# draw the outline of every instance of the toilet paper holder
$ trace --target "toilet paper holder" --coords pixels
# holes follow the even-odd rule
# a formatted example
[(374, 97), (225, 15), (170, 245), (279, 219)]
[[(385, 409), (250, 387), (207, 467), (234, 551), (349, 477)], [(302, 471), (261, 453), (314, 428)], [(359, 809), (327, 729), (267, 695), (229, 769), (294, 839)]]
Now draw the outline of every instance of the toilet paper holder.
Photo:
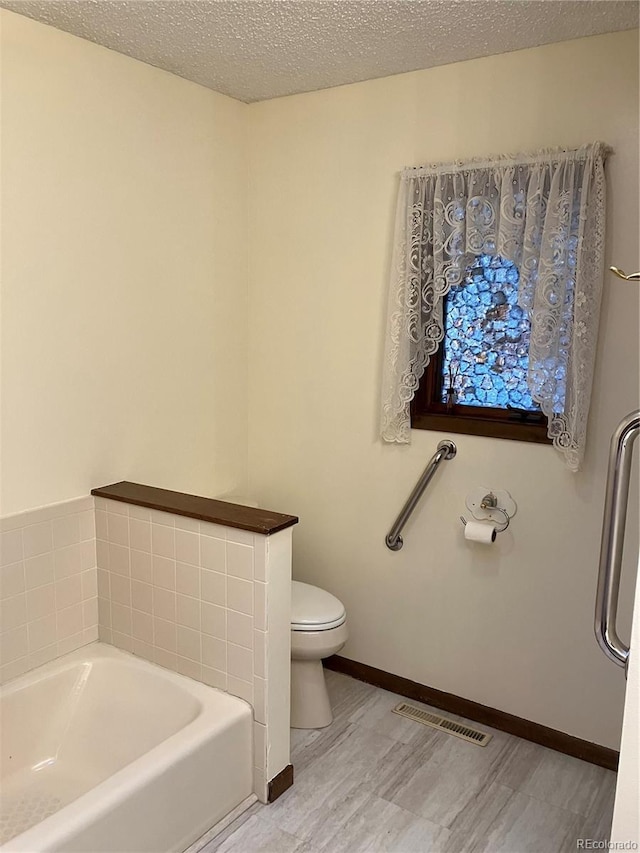
[[(496, 533), (504, 533), (510, 525), (511, 517), (505, 508), (498, 505), (498, 497), (491, 490), (480, 499), (479, 506), (471, 495), (467, 500), (467, 507), (475, 514), (474, 510), (478, 505), (480, 510), (484, 511), (489, 516), (482, 516), (480, 520), (487, 517), (492, 520), (491, 515), (494, 511), (502, 514), (505, 520), (504, 525), (500, 528), (496, 527)], [(467, 520), (461, 515), (459, 520), (466, 526)]]

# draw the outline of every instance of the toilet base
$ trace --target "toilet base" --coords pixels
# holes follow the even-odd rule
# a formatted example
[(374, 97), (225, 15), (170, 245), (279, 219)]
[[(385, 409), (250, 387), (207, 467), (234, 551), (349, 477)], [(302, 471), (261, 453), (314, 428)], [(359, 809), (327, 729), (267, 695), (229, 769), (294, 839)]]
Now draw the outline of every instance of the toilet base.
[(321, 660), (295, 660), (291, 660), (291, 727), (308, 729), (323, 728), (331, 724), (333, 718)]

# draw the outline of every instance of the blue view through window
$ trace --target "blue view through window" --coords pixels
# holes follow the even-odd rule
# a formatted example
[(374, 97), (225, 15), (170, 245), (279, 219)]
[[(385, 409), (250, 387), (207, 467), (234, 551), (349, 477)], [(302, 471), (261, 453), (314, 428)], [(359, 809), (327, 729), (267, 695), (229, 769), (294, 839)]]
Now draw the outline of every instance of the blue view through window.
[(442, 401), (468, 406), (477, 406), (506, 409), (511, 407), (528, 411), (540, 411), (539, 407), (532, 399), (526, 382), (529, 358), (530, 324), (523, 309), (517, 304), (519, 272), (514, 263), (499, 256), (478, 255), (467, 268), (465, 278), (461, 284), (451, 288), (444, 302), (444, 354), (442, 372)]

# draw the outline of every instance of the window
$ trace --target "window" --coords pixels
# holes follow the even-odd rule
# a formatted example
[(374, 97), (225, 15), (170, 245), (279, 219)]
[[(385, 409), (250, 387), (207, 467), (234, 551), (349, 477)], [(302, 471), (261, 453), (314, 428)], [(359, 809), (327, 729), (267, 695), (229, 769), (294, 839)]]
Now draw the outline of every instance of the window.
[(452, 287), (443, 302), (444, 339), (425, 372), (412, 406), (412, 428), (438, 429), (530, 441), (547, 442), (547, 421), (531, 394), (527, 384), (529, 356), (530, 322), (518, 302), (519, 270), (513, 262), (498, 255), (480, 254), (468, 266), (461, 284)]
[(605, 197), (605, 160), (611, 149), (597, 141), (572, 150), (550, 149), (514, 155), (501, 154), (469, 160), (404, 168), (400, 175), (393, 254), (391, 261), (380, 402), (380, 435), (383, 442), (408, 444), (414, 427), (547, 442), (546, 433), (570, 470), (578, 471), (584, 455), (596, 351), (604, 266)]

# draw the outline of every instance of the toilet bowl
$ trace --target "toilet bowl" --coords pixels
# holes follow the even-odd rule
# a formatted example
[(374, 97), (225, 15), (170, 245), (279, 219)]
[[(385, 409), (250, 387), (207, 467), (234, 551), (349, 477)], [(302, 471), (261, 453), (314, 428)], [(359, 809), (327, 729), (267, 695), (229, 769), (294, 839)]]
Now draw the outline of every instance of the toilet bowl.
[(322, 665), (322, 659), (338, 652), (348, 639), (345, 606), (334, 596), (322, 589), (302, 582), (292, 581), (291, 637), (291, 728), (322, 728), (329, 725), (333, 718)]

